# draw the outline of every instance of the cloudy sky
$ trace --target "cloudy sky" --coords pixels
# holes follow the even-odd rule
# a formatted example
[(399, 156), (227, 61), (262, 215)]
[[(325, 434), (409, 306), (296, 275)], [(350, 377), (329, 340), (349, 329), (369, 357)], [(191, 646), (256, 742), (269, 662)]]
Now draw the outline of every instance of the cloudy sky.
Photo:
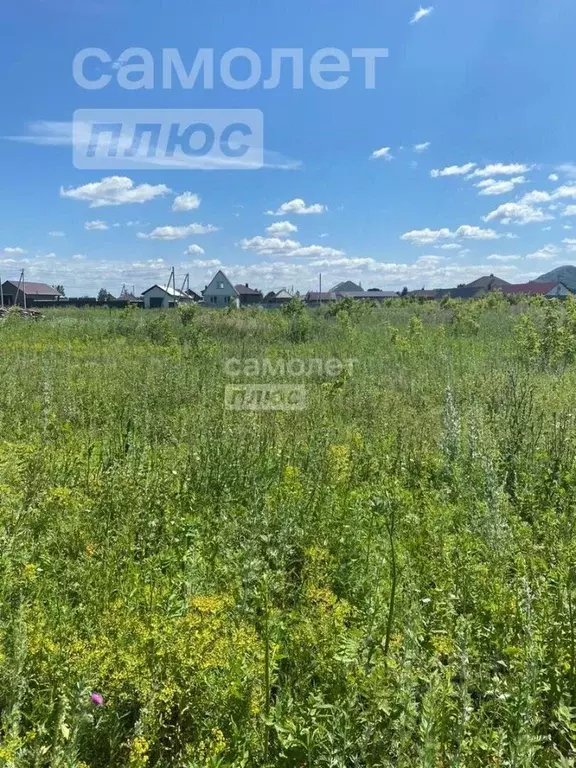
[[(263, 289), (315, 289), (321, 272), (324, 287), (346, 278), (361, 282), (365, 288), (448, 287), (491, 272), (517, 283), (576, 260), (576, 134), (572, 125), (576, 10), (573, 0), (486, 0), (480, 3), (434, 0), (422, 6), (412, 0), (360, 0), (356, 3), (262, 0), (247, 3), (205, 0), (24, 0), (2, 7), (2, 109), (0, 116), (0, 277), (14, 279), (24, 267), (28, 278), (64, 284), (68, 295), (95, 294), (101, 286), (116, 294), (124, 282), (140, 292), (154, 283), (166, 283), (172, 265), (180, 281), (188, 271), (193, 287), (202, 288), (219, 266), (236, 282), (247, 282)], [(73, 162), (71, 123), (75, 109), (259, 109), (264, 115), (264, 168), (235, 170), (193, 170), (180, 167), (78, 171)], [(187, 71), (192, 68), (198, 49), (213, 48), (217, 67), (227, 49), (251, 48), (262, 61), (262, 76), (252, 89), (231, 89), (216, 75), (214, 88), (184, 88), (176, 77), (172, 89), (162, 88), (162, 49), (177, 48)], [(321, 48), (387, 48), (389, 58), (377, 60), (375, 88), (366, 88), (363, 63), (352, 58), (347, 83), (339, 88), (320, 88), (310, 79), (310, 60)], [(135, 45), (149, 49), (155, 68), (147, 88), (124, 89), (118, 80), (132, 63), (121, 55)], [(74, 82), (72, 62), (80, 49), (98, 47), (109, 55), (110, 63), (93, 60), (86, 69), (88, 79), (110, 74), (110, 85), (89, 91)], [(303, 49), (304, 88), (293, 89), (291, 63), (283, 61), (280, 86), (266, 89), (275, 48)]]

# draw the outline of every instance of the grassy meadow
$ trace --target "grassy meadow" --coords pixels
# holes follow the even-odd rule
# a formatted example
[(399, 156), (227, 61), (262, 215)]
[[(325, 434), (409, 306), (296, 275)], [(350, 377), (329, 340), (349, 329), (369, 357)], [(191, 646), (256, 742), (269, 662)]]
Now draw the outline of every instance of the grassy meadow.
[[(301, 767), (461, 768), (574, 766), (576, 754), (576, 303), (538, 300), (513, 305), (496, 295), (476, 302), (419, 303), (398, 299), (373, 308), (344, 302), (336, 310), (228, 311), (53, 310), (37, 321), (10, 315), (0, 325), (0, 765), (12, 768)], [(226, 384), (287, 383), (305, 384), (308, 408), (297, 411), (237, 411), (225, 409)], [(304, 361), (302, 377), (249, 376), (250, 361)], [(305, 361), (351, 360), (337, 376)], [(225, 367), (230, 358), (239, 361), (235, 378)]]

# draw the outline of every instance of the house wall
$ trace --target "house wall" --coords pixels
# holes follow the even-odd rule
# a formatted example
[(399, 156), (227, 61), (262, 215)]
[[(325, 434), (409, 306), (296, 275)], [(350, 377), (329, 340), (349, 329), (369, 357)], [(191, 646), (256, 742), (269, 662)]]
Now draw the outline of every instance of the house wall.
[(151, 309), (151, 298), (158, 299), (162, 298), (162, 309), (168, 309), (173, 300), (164, 290), (159, 287), (154, 287), (145, 294), (143, 298), (144, 300), (144, 309)]
[(204, 301), (207, 306), (218, 307), (229, 307), (232, 298), (237, 300), (238, 297), (225, 287), (223, 289), (219, 289), (216, 287), (209, 288), (204, 292)]
[[(52, 301), (56, 301), (56, 296), (52, 295), (47, 295), (35, 294), (26, 296), (26, 306), (29, 308), (33, 306), (34, 302)], [(3, 289), (3, 298), (5, 307), (14, 305), (17, 293), (16, 289), (9, 290)], [(24, 303), (24, 297), (21, 290), (18, 294), (17, 304), (23, 308)]]
[(244, 306), (247, 305), (256, 305), (261, 303), (263, 298), (261, 294), (240, 294), (239, 301), (240, 299), (240, 305)]
[(204, 291), (203, 294), (204, 301), (206, 306), (220, 308), (229, 306), (232, 299), (236, 300), (236, 306), (239, 306), (238, 296), (233, 286), (225, 276), (220, 272), (218, 272)]

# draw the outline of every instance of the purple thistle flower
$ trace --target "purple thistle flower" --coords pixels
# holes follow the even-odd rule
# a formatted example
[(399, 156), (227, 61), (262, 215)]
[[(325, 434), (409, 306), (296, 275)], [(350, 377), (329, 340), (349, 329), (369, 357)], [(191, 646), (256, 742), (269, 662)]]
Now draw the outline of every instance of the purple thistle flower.
[(101, 694), (97, 692), (92, 692), (90, 696), (90, 698), (92, 702), (95, 706), (102, 707), (104, 706), (104, 700)]

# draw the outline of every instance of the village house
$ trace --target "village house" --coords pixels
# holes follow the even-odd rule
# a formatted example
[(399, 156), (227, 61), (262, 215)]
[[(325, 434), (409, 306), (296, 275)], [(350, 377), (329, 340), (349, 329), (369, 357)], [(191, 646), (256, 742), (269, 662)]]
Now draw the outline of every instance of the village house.
[(326, 292), (316, 292), (312, 291), (305, 294), (304, 301), (309, 307), (317, 307), (327, 303), (331, 303), (337, 301), (338, 299), (337, 295), (332, 291)]
[(232, 302), (238, 307), (240, 302), (238, 292), (226, 276), (222, 270), (219, 270), (211, 281), (202, 292), (205, 305), (210, 307), (221, 308), (230, 306)]
[(167, 309), (172, 308), (180, 304), (189, 304), (194, 302), (194, 298), (186, 293), (174, 288), (172, 286), (166, 287), (155, 285), (145, 291), (142, 295), (145, 309)]
[(4, 305), (7, 306), (17, 305), (31, 307), (35, 302), (50, 301), (57, 301), (66, 299), (62, 293), (55, 288), (44, 283), (29, 282), (21, 283), (14, 281), (7, 280), (2, 285), (2, 296)]
[(536, 282), (523, 284), (508, 284), (503, 290), (504, 295), (521, 295), (544, 296), (550, 298), (564, 298), (573, 294), (562, 282), (557, 282), (537, 283)]
[(384, 299), (395, 298), (399, 298), (399, 293), (391, 291), (369, 290), (367, 291), (337, 291), (336, 296), (340, 299), (349, 298), (362, 301), (383, 301)]
[(292, 300), (293, 296), (291, 293), (284, 288), (282, 288), (277, 292), (271, 291), (264, 296), (263, 302), (266, 307), (274, 308), (283, 306), (287, 304)]
[(364, 291), (361, 284), (357, 284), (351, 281), (345, 281), (339, 283), (331, 289), (331, 293), (354, 292), (358, 293)]
[(263, 295), (261, 291), (257, 289), (250, 288), (247, 282), (244, 286), (240, 284), (234, 286), (238, 295), (240, 306), (255, 305), (261, 304), (263, 300)]

